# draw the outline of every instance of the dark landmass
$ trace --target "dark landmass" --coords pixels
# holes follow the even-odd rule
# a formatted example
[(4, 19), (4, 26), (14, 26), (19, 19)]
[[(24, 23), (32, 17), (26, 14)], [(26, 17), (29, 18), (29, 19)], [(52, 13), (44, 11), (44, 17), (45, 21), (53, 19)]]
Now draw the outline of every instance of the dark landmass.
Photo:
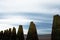
[[(39, 40), (51, 40), (51, 34), (46, 34), (44, 35), (38, 35)], [(23, 36), (26, 38), (27, 35)]]
[(40, 40), (51, 40), (51, 35), (49, 34), (45, 34), (47, 35), (38, 35), (39, 39)]

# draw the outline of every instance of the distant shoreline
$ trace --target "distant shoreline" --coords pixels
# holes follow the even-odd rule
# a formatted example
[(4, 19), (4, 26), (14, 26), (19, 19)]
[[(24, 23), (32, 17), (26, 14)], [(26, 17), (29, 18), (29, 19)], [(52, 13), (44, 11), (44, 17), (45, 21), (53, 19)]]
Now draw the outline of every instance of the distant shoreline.
[(45, 34), (43, 35), (38, 35), (39, 40), (51, 40), (51, 34)]
[[(42, 35), (38, 35), (39, 40), (51, 40), (51, 34), (44, 34)], [(25, 39), (27, 35), (25, 33), (24, 37), (25, 35)]]

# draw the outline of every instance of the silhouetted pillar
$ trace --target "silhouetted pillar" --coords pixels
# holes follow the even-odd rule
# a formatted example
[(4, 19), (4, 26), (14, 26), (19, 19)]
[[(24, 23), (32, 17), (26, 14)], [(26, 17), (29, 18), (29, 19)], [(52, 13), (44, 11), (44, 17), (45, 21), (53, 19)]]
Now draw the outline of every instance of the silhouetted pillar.
[(1, 31), (0, 33), (0, 40), (1, 40)]
[(0, 33), (0, 40), (1, 40), (1, 31)]
[(17, 34), (17, 40), (24, 40), (24, 37), (22, 25), (19, 25), (18, 31)]
[(6, 40), (6, 30), (4, 30), (3, 39), (4, 40)]
[(0, 34), (0, 40), (3, 40), (3, 31), (1, 31)]
[(12, 34), (11, 33), (12, 39), (12, 40), (16, 40), (16, 29), (17, 28), (13, 27)]
[(11, 33), (11, 28), (9, 28), (9, 33), (8, 31), (9, 36), (8, 34), (9, 40), (12, 40), (11, 36), (12, 38)]
[(3, 40), (8, 40), (9, 38), (8, 39), (9, 34), (8, 33), (8, 29), (6, 30), (4, 30), (4, 36)]
[(36, 29), (36, 25), (32, 22), (31, 21), (30, 26), (28, 32), (28, 34), (26, 40), (38, 40), (37, 30)]
[(60, 16), (59, 15), (55, 15), (53, 18), (53, 22), (52, 29), (51, 40), (60, 40)]

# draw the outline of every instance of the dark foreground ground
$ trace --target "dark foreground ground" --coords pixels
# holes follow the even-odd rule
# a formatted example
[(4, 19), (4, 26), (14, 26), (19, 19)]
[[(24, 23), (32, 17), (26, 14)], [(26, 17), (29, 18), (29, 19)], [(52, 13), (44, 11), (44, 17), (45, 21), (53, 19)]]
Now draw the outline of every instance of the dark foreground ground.
[[(40, 40), (51, 40), (51, 35), (49, 34), (45, 34), (47, 35), (38, 35), (39, 39)], [(26, 39), (26, 34), (25, 37)]]
[(49, 34), (45, 35), (41, 35), (37, 36), (39, 37), (39, 40), (51, 40), (51, 35)]

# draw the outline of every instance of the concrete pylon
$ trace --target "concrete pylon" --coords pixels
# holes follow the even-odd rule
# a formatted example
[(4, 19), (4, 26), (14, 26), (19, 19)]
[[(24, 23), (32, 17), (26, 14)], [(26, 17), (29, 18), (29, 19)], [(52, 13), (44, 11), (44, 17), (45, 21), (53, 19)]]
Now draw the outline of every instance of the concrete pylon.
[(17, 40), (24, 40), (23, 28), (22, 25), (19, 25), (18, 31), (17, 34)]
[(9, 33), (8, 35), (8, 29), (6, 30), (4, 30), (4, 36), (3, 40), (8, 40), (9, 38), (8, 37)]
[(53, 22), (52, 29), (51, 40), (60, 40), (60, 16), (59, 15), (55, 15), (53, 18)]
[(28, 34), (26, 40), (38, 40), (37, 30), (36, 29), (36, 25), (32, 22), (31, 22), (29, 27)]
[(8, 31), (9, 36), (8, 34), (9, 40), (13, 40), (11, 38), (11, 28), (9, 28), (9, 33)]
[(12, 39), (10, 40), (16, 40), (16, 28), (14, 26), (12, 32), (11, 37)]
[(0, 40), (3, 40), (3, 31), (1, 31), (0, 34)]

